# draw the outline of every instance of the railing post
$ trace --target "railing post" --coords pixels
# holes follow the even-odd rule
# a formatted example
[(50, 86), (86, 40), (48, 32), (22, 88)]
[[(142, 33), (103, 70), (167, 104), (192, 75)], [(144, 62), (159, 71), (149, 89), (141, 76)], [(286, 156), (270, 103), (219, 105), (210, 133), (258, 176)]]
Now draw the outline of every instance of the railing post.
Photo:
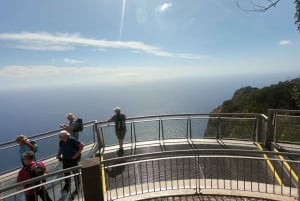
[[(300, 200), (300, 178), (298, 179), (297, 188), (297, 196), (296, 200), (300, 201), (298, 200)], [(299, 166), (300, 166), (298, 162), (298, 176), (299, 174)]]
[(274, 126), (273, 122), (275, 117), (275, 112), (271, 110), (268, 110), (268, 117), (267, 130), (265, 139), (264, 146), (269, 149), (271, 148), (271, 143), (274, 138)]
[(101, 132), (100, 134), (100, 132), (96, 123), (92, 126), (94, 126), (94, 130), (96, 131), (97, 140), (99, 151), (100, 154), (101, 152), (101, 148), (105, 147), (104, 146), (104, 139), (103, 139), (101, 134), (102, 133), (102, 130)]
[(256, 130), (255, 135), (257, 136), (253, 136), (253, 142), (261, 142), (262, 140), (262, 131), (263, 119), (261, 115), (256, 115)]
[(217, 134), (216, 139), (220, 139), (220, 129), (221, 131), (220, 124), (220, 117), (218, 114), (217, 128)]
[(100, 162), (101, 158), (100, 159), (95, 157), (96, 158), (85, 159), (87, 160), (83, 160), (79, 163), (82, 165), (82, 171), (81, 169), (82, 175), (82, 184), (84, 195), (84, 200), (87, 201), (93, 201), (95, 200), (100, 201), (104, 201), (104, 197), (103, 190), (101, 170)]

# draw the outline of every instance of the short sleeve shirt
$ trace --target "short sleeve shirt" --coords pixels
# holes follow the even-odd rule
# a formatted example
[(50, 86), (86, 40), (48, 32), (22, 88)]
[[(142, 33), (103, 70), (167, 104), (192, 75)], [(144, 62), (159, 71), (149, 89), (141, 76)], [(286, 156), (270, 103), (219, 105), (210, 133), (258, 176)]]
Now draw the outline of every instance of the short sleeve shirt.
[(118, 114), (114, 115), (111, 119), (113, 119), (111, 120), (115, 122), (115, 127), (116, 131), (118, 128), (118, 124), (117, 124), (119, 119), (122, 119), (122, 121), (124, 125), (123, 126), (124, 130), (126, 130), (126, 123), (125, 125), (126, 116), (123, 114), (116, 115)]
[(61, 140), (59, 143), (59, 147), (61, 151), (62, 155), (64, 159), (72, 159), (72, 158), (76, 153), (78, 150), (81, 143), (77, 140), (73, 138), (68, 137), (70, 138), (65, 142)]

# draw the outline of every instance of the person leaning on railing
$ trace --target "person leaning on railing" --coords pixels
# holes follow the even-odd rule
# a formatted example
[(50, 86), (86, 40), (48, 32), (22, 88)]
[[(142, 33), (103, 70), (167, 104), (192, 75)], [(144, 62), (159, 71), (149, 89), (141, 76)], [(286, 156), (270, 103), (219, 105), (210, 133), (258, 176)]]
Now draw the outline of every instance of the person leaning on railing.
[[(59, 133), (59, 140), (60, 138), (59, 145), (59, 149), (57, 155), (57, 159), (59, 159), (63, 164), (63, 169), (78, 166), (78, 162), (80, 161), (81, 157), (81, 153), (83, 149), (84, 145), (81, 142), (74, 138), (70, 137), (70, 133), (64, 130)], [(63, 191), (69, 192), (71, 186), (70, 185), (70, 179), (66, 178), (68, 179), (65, 179), (65, 184), (62, 190)], [(73, 193), (77, 194), (78, 193), (78, 189), (80, 182), (79, 177), (78, 175), (74, 177), (76, 189)], [(66, 176), (70, 175), (70, 172), (66, 172), (65, 175)], [(73, 172), (74, 174), (78, 172)]]
[(126, 115), (121, 113), (121, 109), (120, 107), (116, 107), (113, 109), (115, 113), (112, 117), (107, 120), (109, 122), (114, 122), (115, 124), (115, 133), (118, 139), (119, 145), (119, 150), (117, 151), (117, 155), (119, 156), (123, 156), (124, 152), (123, 145), (126, 132), (127, 131), (126, 126)]

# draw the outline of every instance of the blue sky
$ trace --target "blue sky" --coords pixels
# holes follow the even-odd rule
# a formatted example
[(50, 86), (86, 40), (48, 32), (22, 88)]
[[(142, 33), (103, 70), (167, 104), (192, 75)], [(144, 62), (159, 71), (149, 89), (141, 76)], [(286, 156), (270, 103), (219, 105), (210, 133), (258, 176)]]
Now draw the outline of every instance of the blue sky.
[[(145, 0), (59, 0), (44, 1), (28, 0), (24, 1), (16, 0), (1, 0), (0, 5), (0, 89), (13, 89), (84, 84), (88, 85), (93, 84), (111, 85), (116, 84), (135, 84), (150, 81), (183, 78), (197, 78), (215, 76), (281, 73), (289, 73), (298, 77), (300, 72), (300, 39), (294, 23), (295, 6), (292, 0), (281, 0), (276, 7), (264, 13), (246, 12), (238, 8), (234, 0), (187, 0), (183, 1)], [(249, 0), (240, 0), (240, 5), (244, 8), (249, 9), (253, 8)], [(263, 4), (268, 1), (255, 1)]]

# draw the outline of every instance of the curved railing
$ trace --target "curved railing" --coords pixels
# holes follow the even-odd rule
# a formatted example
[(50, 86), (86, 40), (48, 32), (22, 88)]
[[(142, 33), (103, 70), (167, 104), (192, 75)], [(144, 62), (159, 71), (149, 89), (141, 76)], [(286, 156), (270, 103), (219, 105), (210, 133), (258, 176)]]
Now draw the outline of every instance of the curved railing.
[[(27, 136), (28, 138), (37, 142), (39, 149), (37, 153), (36, 152), (36, 157), (40, 160), (45, 160), (51, 158), (57, 154), (58, 146), (59, 138), (58, 140), (58, 135), (61, 129), (54, 130), (43, 133), (36, 135), (31, 136)], [(0, 161), (5, 161), (5, 163), (1, 163), (0, 170), (0, 175), (20, 168), (21, 166), (19, 152), (19, 146), (14, 140), (3, 143), (0, 144)], [(95, 129), (95, 125), (96, 121), (92, 121), (84, 123), (84, 130), (80, 134), (80, 141), (87, 145), (93, 143), (97, 142), (97, 138)]]
[[(291, 138), (287, 141), (282, 140), (282, 135), (278, 129), (285, 126), (278, 123), (279, 111), (270, 110), (267, 118), (264, 114), (238, 113), (182, 114), (135, 117), (126, 119), (127, 131), (124, 148), (134, 150), (138, 147), (157, 146), (163, 147), (160, 152), (139, 155), (132, 151), (132, 155), (119, 158), (106, 157), (107, 152), (118, 148), (118, 143), (114, 133), (114, 123), (93, 121), (85, 123), (85, 128), (79, 139), (86, 144), (95, 144), (87, 148), (94, 151), (88, 151), (87, 157), (91, 157), (99, 154), (102, 155), (100, 163), (104, 183), (102, 185), (105, 199), (111, 200), (125, 198), (129, 196), (137, 196), (141, 194), (150, 193), (160, 191), (188, 189), (198, 192), (211, 189), (228, 190), (240, 190), (250, 192), (256, 192), (298, 198), (300, 193), (296, 192), (299, 181), (299, 163), (288, 159), (300, 157), (296, 154), (257, 151), (257, 152), (227, 149), (217, 150), (198, 149), (194, 146), (192, 150), (175, 150), (171, 152), (164, 149), (168, 144), (175, 141), (181, 143), (185, 142), (193, 144), (204, 139), (246, 141), (263, 145), (267, 145), (271, 142), (288, 142)], [(57, 137), (59, 130), (56, 130), (29, 137), (38, 142), (40, 148), (37, 157), (44, 160), (46, 164), (55, 167), (49, 171), (54, 172), (61, 168), (60, 164), (54, 159), (57, 149), (56, 143), (58, 143)], [(18, 155), (17, 146), (14, 141), (0, 144), (0, 159), (6, 158), (5, 154), (14, 152)], [(5, 189), (10, 185), (14, 185), (15, 178), (5, 183), (5, 176), (15, 174), (17, 168), (9, 167), (9, 172), (0, 175), (1, 183), (1, 189)], [(288, 121), (290, 126), (297, 129), (298, 121), (293, 119)], [(262, 176), (254, 176), (254, 170), (265, 170)], [(288, 111), (284, 110), (284, 116), (295, 116), (298, 120), (298, 115), (287, 115)], [(248, 161), (251, 168), (247, 169), (243, 168)], [(57, 172), (56, 177), (61, 179), (61, 172)], [(185, 166), (191, 175), (185, 175)], [(293, 133), (294, 130), (288, 129), (288, 133)], [(211, 170), (215, 170), (216, 174), (211, 174)], [(259, 190), (251, 189), (255, 185)], [(276, 172), (272, 170), (270, 163), (273, 164), (273, 168)], [(284, 178), (281, 182), (277, 177)], [(239, 186), (244, 184), (244, 190)], [(18, 161), (18, 157), (11, 157)], [(267, 154), (273, 157), (266, 158)], [(81, 171), (81, 166), (76, 168)], [(49, 179), (49, 185), (53, 182)], [(285, 156), (285, 161), (281, 158)], [(268, 118), (273, 120), (271, 123)], [(246, 186), (251, 185), (250, 189)], [(133, 178), (138, 180), (129, 180)], [(243, 174), (246, 169), (247, 173)]]
[[(46, 185), (51, 198), (55, 201), (70, 199), (87, 200), (83, 195), (84, 189), (91, 188), (97, 191), (102, 191), (103, 195), (97, 200), (140, 200), (160, 197), (162, 194), (171, 196), (179, 192), (181, 195), (200, 194), (212, 194), (219, 195), (228, 194), (241, 196), (245, 191), (245, 197), (254, 198), (264, 198), (267, 200), (293, 200), (299, 197), (299, 182), (293, 181), (293, 173), (299, 175), (299, 161), (283, 160), (272, 157), (281, 155), (285, 157), (300, 157), (296, 154), (286, 153), (277, 153), (268, 151), (232, 150), (202, 150), (190, 150), (167, 152), (152, 153), (127, 156), (120, 158), (108, 159), (98, 164), (98, 173), (101, 166), (100, 174), (84, 175), (85, 166), (79, 166), (64, 170), (55, 171), (40, 177), (6, 187), (0, 189), (0, 200), (24, 200), (24, 191), (37, 187), (32, 186), (23, 190), (23, 186), (27, 184), (31, 184), (38, 180), (46, 179)], [(69, 171), (76, 171), (68, 177), (73, 178), (78, 174), (82, 184), (78, 194), (66, 194), (60, 192), (65, 178), (62, 174)], [(89, 183), (84, 181), (86, 177), (93, 176), (97, 181), (99, 175), (102, 175), (102, 182), (96, 189), (93, 182)], [(286, 172), (284, 163), (288, 163), (295, 169)], [(270, 162), (277, 166), (276, 171), (271, 171), (268, 167)], [(277, 179), (278, 176), (282, 178), (281, 183)], [(271, 158), (266, 159), (263, 155), (267, 155)], [(76, 187), (72, 183), (72, 191)], [(71, 182), (75, 182), (72, 178)]]
[[(161, 196), (161, 194), (168, 195), (177, 194), (179, 189), (181, 195), (186, 194), (202, 193), (223, 195), (221, 194), (242, 195), (241, 191), (245, 191), (249, 197), (259, 197), (269, 199), (271, 194), (274, 200), (293, 200), (299, 197), (299, 182), (294, 180), (292, 174), (299, 175), (299, 168), (300, 162), (288, 160), (284, 161), (273, 157), (280, 155), (287, 157), (299, 157), (299, 154), (283, 154), (271, 152), (265, 152), (245, 150), (202, 150), (189, 150), (170, 152), (145, 154), (114, 159), (109, 159), (102, 162), (105, 172), (103, 175), (105, 183), (103, 186), (104, 196), (104, 200), (124, 200), (128, 199), (137, 200), (148, 199)], [(296, 169), (286, 171), (284, 163), (288, 163)], [(268, 168), (270, 163), (277, 165), (276, 170), (272, 171)], [(263, 155), (267, 155), (271, 158), (266, 159)], [(158, 192), (167, 191), (164, 193), (158, 193)]]
[[(126, 120), (127, 132), (125, 139), (125, 143), (129, 143), (135, 145), (137, 143), (149, 141), (155, 141), (162, 144), (168, 140), (176, 139), (191, 140), (203, 139), (207, 138), (214, 139), (222, 139), (245, 140), (255, 142), (263, 142), (265, 136), (267, 125), (267, 119), (265, 115), (250, 113), (212, 113), (208, 114), (184, 114), (170, 115), (148, 116), (129, 118)], [(117, 145), (117, 140), (114, 135), (114, 130), (113, 123), (103, 122), (97, 122), (96, 124), (100, 132), (100, 136), (103, 148)]]

